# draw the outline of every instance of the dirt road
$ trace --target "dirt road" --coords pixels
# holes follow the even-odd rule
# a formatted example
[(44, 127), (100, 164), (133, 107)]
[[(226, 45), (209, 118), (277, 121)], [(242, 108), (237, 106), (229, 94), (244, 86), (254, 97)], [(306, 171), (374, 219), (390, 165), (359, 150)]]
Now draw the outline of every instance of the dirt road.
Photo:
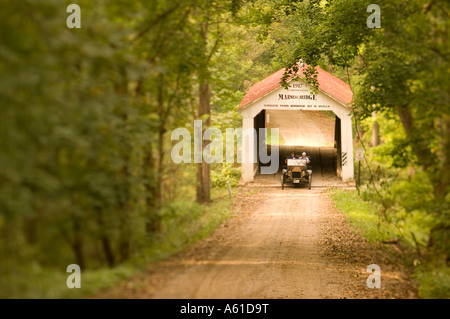
[[(314, 189), (290, 188), (283, 191), (278, 187), (270, 188), (244, 188), (236, 201), (237, 215), (216, 230), (212, 236), (194, 245), (189, 249), (153, 267), (149, 270), (101, 294), (101, 298), (318, 298), (404, 298), (415, 297), (414, 289), (410, 286), (408, 278), (393, 256), (393, 252), (367, 242), (350, 230), (343, 216), (334, 209), (330, 200), (323, 189)], [(366, 282), (369, 275), (366, 271), (367, 265), (376, 263), (382, 268), (382, 288), (368, 289)]]
[[(280, 133), (286, 143), (280, 147), (280, 161), (293, 150), (297, 154), (306, 151), (312, 160), (313, 172), (312, 189), (294, 188), (292, 184), (281, 190), (280, 173), (255, 177), (255, 182), (242, 187), (239, 196), (234, 199), (236, 216), (217, 229), (213, 235), (175, 256), (99, 295), (102, 298), (296, 298), (404, 298), (415, 297), (415, 292), (392, 247), (387, 248), (368, 243), (350, 229), (342, 214), (336, 211), (327, 195), (326, 187), (355, 187), (350, 183), (343, 183), (336, 175), (336, 151), (333, 147), (334, 135), (334, 120), (327, 115), (317, 112), (268, 112), (270, 126), (283, 128)], [(368, 289), (366, 281), (369, 275), (366, 271), (369, 264), (377, 264), (381, 267), (382, 280), (381, 289)]]

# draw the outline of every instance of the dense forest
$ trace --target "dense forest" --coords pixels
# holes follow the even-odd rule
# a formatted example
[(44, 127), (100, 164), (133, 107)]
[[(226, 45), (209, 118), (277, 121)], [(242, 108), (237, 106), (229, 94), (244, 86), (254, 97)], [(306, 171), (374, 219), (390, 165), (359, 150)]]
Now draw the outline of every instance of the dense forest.
[[(195, 120), (203, 120), (203, 128), (214, 126), (225, 132), (225, 128), (242, 126), (237, 107), (251, 85), (283, 67), (292, 71), (300, 58), (311, 66), (304, 75), (311, 84), (316, 85), (314, 66), (319, 66), (350, 84), (354, 93), (353, 108), (355, 147), (365, 148), (360, 189), (361, 200), (370, 201), (379, 214), (381, 223), (397, 229), (416, 255), (411, 262), (420, 266), (419, 275), (436, 283), (450, 285), (450, 151), (449, 2), (441, 0), (379, 0), (381, 28), (369, 28), (366, 22), (371, 13), (366, 10), (371, 1), (355, 0), (240, 0), (62, 1), (0, 0), (0, 273), (0, 298), (69, 296), (65, 284), (67, 264), (78, 264), (100, 287), (129, 274), (133, 268), (171, 253), (218, 225), (230, 209), (225, 187), (227, 180), (235, 192), (240, 176), (240, 165), (197, 163), (179, 165), (170, 160), (172, 130), (181, 126), (193, 132)], [(81, 9), (81, 28), (67, 28), (66, 21), (71, 13), (65, 12), (70, 3), (77, 3)], [(437, 289), (440, 297), (449, 292), (449, 285)]]

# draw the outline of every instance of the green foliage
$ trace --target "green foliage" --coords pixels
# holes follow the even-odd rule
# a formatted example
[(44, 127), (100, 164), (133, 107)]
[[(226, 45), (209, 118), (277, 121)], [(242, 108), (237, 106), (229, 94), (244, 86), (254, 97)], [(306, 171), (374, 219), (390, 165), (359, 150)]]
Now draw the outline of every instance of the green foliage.
[(210, 235), (212, 231), (233, 215), (229, 198), (222, 196), (223, 192), (214, 192), (212, 196), (221, 198), (209, 206), (200, 205), (190, 202), (181, 201), (165, 204), (161, 210), (163, 229), (154, 239), (151, 245), (146, 246), (126, 262), (113, 268), (107, 268), (82, 270), (82, 276), (81, 289), (67, 289), (66, 281), (68, 274), (63, 267), (58, 271), (52, 268), (41, 266), (35, 263), (25, 265), (26, 273), (4, 276), (0, 277), (0, 298), (79, 298), (94, 295), (100, 290), (109, 288), (120, 281), (125, 280), (140, 271), (147, 269), (152, 263), (168, 257), (195, 242)]
[(272, 144), (272, 137), (271, 125), (270, 124), (265, 128), (267, 128), (266, 135), (266, 141), (267, 145), (282, 145), (286, 142), (285, 141), (282, 135), (278, 134), (278, 139), (275, 139), (273, 142), (275, 142), (275, 144)]
[[(420, 164), (403, 129), (396, 124), (396, 120), (383, 113), (377, 113), (377, 121), (380, 126), (380, 133), (383, 143), (376, 147), (370, 148), (366, 154), (366, 161), (362, 164), (361, 185), (360, 189), (362, 198), (368, 201), (375, 202), (384, 212), (385, 218), (403, 232), (408, 244), (412, 247), (418, 246), (423, 251), (427, 251), (432, 229), (436, 225), (443, 222), (436, 214), (436, 203), (434, 190), (430, 174), (421, 169)], [(360, 128), (367, 133), (362, 137), (365, 143), (369, 144), (371, 120), (367, 119), (361, 122)], [(411, 222), (420, 225), (419, 229), (403, 229)], [(445, 216), (445, 207), (439, 213)], [(438, 242), (445, 243), (443, 238)]]
[[(302, 22), (293, 30), (298, 36), (297, 47), (289, 61), (289, 68), (301, 58), (311, 66), (326, 65), (330, 70), (334, 66), (344, 68), (354, 92), (352, 111), (358, 125), (358, 131), (372, 127), (366, 124), (375, 112), (385, 117), (379, 123), (383, 131), (380, 135), (385, 142), (368, 153), (370, 163), (363, 181), (363, 196), (381, 205), (384, 218), (400, 228), (409, 219), (403, 216), (415, 215), (424, 217), (424, 231), (428, 233), (427, 243), (420, 241), (430, 255), (448, 264), (450, 253), (449, 197), (450, 189), (450, 158), (448, 150), (450, 146), (449, 89), (450, 79), (444, 70), (449, 70), (449, 47), (448, 37), (450, 22), (448, 18), (449, 1), (435, 1), (428, 3), (421, 1), (377, 1), (381, 9), (381, 28), (368, 28), (365, 21), (369, 15), (365, 10), (371, 2), (363, 0), (350, 1), (304, 2), (294, 16)], [(314, 73), (306, 73), (314, 83)], [(311, 21), (310, 25), (302, 26), (303, 21)], [(369, 146), (367, 136), (361, 140)]]
[[(374, 206), (370, 199), (364, 200), (358, 196), (356, 191), (345, 191), (337, 189), (332, 189), (328, 192), (331, 197), (336, 207), (345, 217), (355, 230), (371, 242), (378, 242), (395, 238), (399, 239), (402, 246), (407, 249), (408, 253), (413, 255), (414, 276), (419, 288), (419, 295), (423, 298), (440, 298), (447, 299), (450, 295), (450, 271), (449, 267), (441, 264), (426, 263), (416, 255), (416, 240), (419, 245), (423, 245), (427, 243), (428, 236), (433, 219), (423, 211), (416, 211), (409, 213), (398, 210), (396, 216), (390, 216), (397, 221), (388, 222), (382, 215), (380, 206)], [(420, 201), (423, 197), (419, 196), (415, 201)], [(411, 238), (411, 233), (415, 234), (415, 239)], [(409, 190), (402, 190), (406, 195)], [(407, 198), (402, 201), (411, 202)]]
[(450, 299), (450, 268), (446, 267), (442, 267), (434, 270), (428, 271), (419, 271), (416, 278), (420, 285), (419, 291), (419, 295), (424, 298), (433, 299)]
[(155, 139), (147, 132), (155, 127), (151, 119), (143, 116), (151, 108), (134, 95), (129, 83), (137, 77), (145, 75), (150, 69), (150, 64), (122, 48), (127, 41), (124, 30), (131, 32), (126, 26), (121, 26), (101, 15), (114, 7), (80, 2), (83, 9), (83, 29), (71, 30), (65, 26), (66, 7), (55, 1), (17, 3), (9, 0), (2, 12), (0, 39), (2, 46), (0, 54), (0, 116), (2, 120), (1, 130), (0, 177), (3, 181), (0, 187), (0, 213), (4, 226), (0, 230), (0, 269), (3, 273), (2, 294), (15, 293), (16, 286), (8, 280), (22, 277), (24, 282), (41, 274), (40, 268), (48, 272), (64, 269), (68, 264), (77, 263), (84, 269), (94, 269), (126, 260), (132, 252), (132, 247), (147, 241), (142, 225), (152, 218), (152, 194), (145, 187), (155, 182), (145, 158), (150, 156), (148, 147)]
[[(383, 143), (367, 150), (366, 155), (367, 162), (363, 162), (360, 191), (362, 199), (376, 205), (378, 212), (382, 218), (383, 223), (387, 223), (395, 229), (395, 236), (401, 239), (401, 242), (415, 261), (415, 268), (414, 273), (419, 289), (420, 296), (424, 298), (448, 298), (448, 266), (446, 262), (445, 252), (449, 252), (448, 221), (448, 198), (440, 203), (436, 200), (436, 195), (430, 174), (421, 169), (420, 161), (413, 150), (414, 145), (396, 119), (385, 112), (377, 112), (376, 120), (380, 126), (380, 135)], [(372, 126), (372, 120), (368, 118), (360, 123), (360, 128), (364, 133), (362, 139), (365, 144), (369, 146)]]
[[(206, 234), (222, 220), (229, 210), (224, 206), (206, 208), (189, 204), (193, 197), (193, 167), (172, 164), (169, 159), (170, 129), (182, 126), (188, 127), (194, 118), (197, 98), (199, 71), (211, 52), (211, 70), (217, 71), (213, 84), (213, 105), (216, 110), (226, 114), (218, 116), (220, 124), (235, 127), (241, 124), (235, 108), (245, 92), (244, 79), (235, 71), (250, 60), (250, 56), (242, 63), (228, 63), (242, 51), (251, 52), (242, 45), (238, 51), (231, 46), (219, 46), (221, 55), (214, 56), (214, 44), (230, 37), (223, 33), (225, 22), (216, 24), (212, 19), (227, 21), (230, 17), (229, 2), (189, 1), (80, 1), (82, 29), (66, 28), (66, 4), (53, 1), (3, 1), (0, 17), (0, 180), (0, 295), (4, 297), (48, 297), (65, 295), (52, 282), (66, 283), (64, 271), (69, 264), (75, 263), (81, 266), (86, 284), (93, 289), (122, 277), (121, 266), (128, 275), (127, 262), (170, 252)], [(206, 42), (198, 24), (213, 21)], [(235, 185), (238, 172), (234, 169), (223, 173)], [(239, 10), (241, 4), (234, 2), (234, 10)]]
[(211, 172), (211, 182), (212, 186), (218, 188), (222, 188), (226, 186), (226, 182), (228, 181), (231, 187), (235, 187), (238, 185), (241, 175), (241, 169), (235, 165), (231, 163), (223, 163)]
[(383, 221), (379, 211), (373, 208), (373, 204), (367, 201), (363, 201), (354, 190), (345, 191), (337, 189), (331, 189), (329, 193), (337, 209), (344, 214), (349, 222), (353, 227), (355, 231), (359, 232), (371, 242), (381, 241), (393, 238), (396, 234), (395, 229), (390, 225), (384, 221)]
[(389, 168), (379, 163), (370, 163), (372, 176), (367, 169), (362, 170), (360, 193), (363, 200), (377, 204), (379, 212), (385, 222), (390, 224), (401, 232), (406, 244), (413, 248), (419, 245), (419, 249), (425, 249), (427, 245), (431, 228), (434, 222), (432, 213), (433, 201), (433, 197), (432, 188), (426, 174), (420, 171), (406, 179), (407, 171)]
[[(226, 209), (192, 205), (194, 165), (178, 166), (168, 161), (170, 130), (177, 127), (190, 127), (197, 114), (199, 83), (207, 79), (211, 86), (212, 124), (221, 129), (240, 127), (241, 119), (236, 110), (247, 89), (254, 83), (284, 66), (292, 67), (300, 58), (312, 67), (306, 69), (306, 80), (317, 86), (313, 65), (319, 65), (351, 83), (355, 94), (352, 109), (361, 130), (371, 134), (372, 112), (376, 111), (383, 143), (367, 152), (368, 165), (363, 165), (361, 195), (377, 209), (376, 215), (352, 193), (333, 194), (355, 223), (364, 229), (371, 239), (400, 236), (407, 246), (426, 253), (443, 264), (448, 264), (450, 253), (450, 140), (448, 56), (449, 3), (442, 1), (378, 1), (382, 11), (382, 29), (369, 29), (366, 25), (368, 1), (298, 1), (294, 0), (210, 1), (78, 1), (82, 9), (82, 29), (66, 28), (66, 5), (58, 1), (4, 0), (0, 14), (0, 263), (0, 292), (2, 296), (53, 296), (64, 294), (53, 290), (51, 282), (63, 279), (62, 269), (73, 263), (80, 264), (96, 288), (132, 273), (126, 263), (132, 260), (148, 261), (151, 256), (163, 256), (210, 232), (226, 215)], [(240, 176), (239, 169), (231, 164), (214, 164), (211, 173), (211, 184), (223, 192), (226, 180), (236, 187)], [(448, 276), (448, 271), (425, 270), (421, 282), (433, 282), (433, 276)], [(423, 296), (444, 295), (440, 288), (429, 288), (424, 284)], [(27, 290), (30, 277), (36, 289)], [(368, 145), (367, 133), (361, 140)]]
[(226, 197), (223, 196), (223, 191), (217, 191), (213, 190), (213, 203), (209, 205), (201, 205), (191, 201), (187, 202), (182, 200), (164, 204), (161, 210), (161, 215), (162, 231), (156, 235), (154, 242), (146, 247), (130, 261), (131, 263), (146, 267), (148, 263), (163, 259), (197, 241), (208, 236), (216, 228), (228, 218), (232, 216), (233, 212), (230, 206), (231, 201)]
[[(400, 167), (417, 164), (427, 175), (433, 188), (436, 202), (443, 214), (449, 209), (445, 199), (450, 190), (450, 158), (447, 151), (450, 144), (449, 97), (448, 93), (449, 77), (442, 71), (449, 68), (448, 56), (450, 47), (447, 40), (450, 23), (448, 18), (449, 4), (444, 1), (438, 1), (424, 5), (423, 1), (381, 1), (377, 2), (381, 9), (381, 28), (369, 29), (366, 24), (368, 13), (364, 11), (371, 2), (363, 0), (351, 1), (330, 1), (324, 2), (304, 1), (299, 7), (294, 16), (289, 15), (284, 19), (296, 19), (301, 22), (291, 30), (297, 35), (297, 48), (294, 52), (288, 66), (293, 66), (301, 58), (311, 66), (322, 64), (345, 68), (352, 80), (352, 87), (355, 93), (352, 110), (358, 121), (371, 117), (373, 111), (381, 112), (395, 119), (396, 127), (403, 127), (404, 136), (396, 135), (389, 144), (381, 147), (380, 151), (392, 155), (391, 164)], [(306, 76), (314, 83), (314, 72), (307, 72)]]

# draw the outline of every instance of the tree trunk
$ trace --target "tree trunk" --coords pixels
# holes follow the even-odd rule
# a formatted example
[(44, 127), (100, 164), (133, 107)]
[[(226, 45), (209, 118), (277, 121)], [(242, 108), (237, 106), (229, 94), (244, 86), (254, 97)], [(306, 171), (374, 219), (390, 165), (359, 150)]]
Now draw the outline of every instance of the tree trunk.
[(413, 129), (414, 123), (412, 115), (410, 111), (407, 107), (400, 107), (397, 112), (402, 123), (404, 129), (407, 135), (410, 135)]
[(84, 269), (86, 265), (83, 250), (83, 242), (81, 232), (80, 233), (81, 229), (80, 221), (79, 219), (75, 217), (73, 225), (74, 237), (72, 244), (72, 246), (75, 256), (77, 264), (79, 265), (81, 269)]
[[(211, 106), (210, 103), (211, 96), (211, 92), (209, 80), (210, 76), (208, 68), (209, 60), (214, 51), (214, 48), (209, 55), (207, 52), (207, 48), (208, 22), (206, 21), (200, 25), (200, 34), (202, 38), (202, 46), (203, 61), (201, 61), (199, 68), (199, 95), (198, 118), (203, 120), (202, 133), (202, 138), (204, 130), (210, 125)], [(210, 202), (210, 165), (204, 161), (203, 156), (202, 157), (202, 163), (197, 164), (197, 189), (196, 187), (197, 195), (197, 203), (206, 203)], [(202, 139), (202, 153), (207, 143), (210, 143)], [(204, 119), (205, 115), (207, 119)]]
[(443, 200), (446, 195), (450, 191), (449, 186), (450, 188), (450, 116), (446, 114), (441, 117), (438, 121), (438, 124), (440, 128), (439, 146), (440, 150), (438, 153), (440, 174), (440, 182), (437, 186), (435, 192), (436, 197)]
[[(430, 229), (429, 239), (427, 247), (433, 250), (431, 252), (448, 263), (450, 262), (450, 252), (447, 244), (445, 238), (450, 238), (450, 226), (448, 222), (448, 218), (442, 217), (445, 214), (447, 205), (445, 200), (445, 196), (448, 189), (449, 181), (448, 183), (449, 174), (448, 169), (450, 165), (450, 155), (449, 151), (450, 145), (450, 117), (444, 116), (446, 125), (443, 127), (441, 145), (444, 145), (444, 151), (446, 155), (442, 157), (439, 161), (440, 166), (438, 171), (431, 169), (436, 159), (432, 157), (435, 156), (431, 151), (427, 143), (419, 138), (414, 147), (414, 151), (420, 162), (423, 171), (429, 173), (431, 182), (434, 191), (435, 211), (439, 213), (440, 221)], [(416, 132), (412, 115), (409, 109), (405, 108), (398, 109), (398, 113), (406, 133), (409, 137), (416, 136), (421, 132)]]
[(413, 135), (415, 134), (414, 121), (413, 117), (410, 111), (407, 107), (399, 107), (397, 112), (402, 123), (404, 130), (408, 137), (414, 137), (418, 139), (414, 146), (413, 150), (419, 160), (422, 169), (426, 172), (430, 166), (433, 160), (432, 155), (428, 146), (423, 140), (421, 140), (419, 135)]
[[(202, 159), (202, 163), (197, 164), (197, 202), (201, 203), (205, 203), (210, 202), (210, 165)], [(203, 124), (202, 133), (202, 137), (205, 127), (210, 126), (210, 121), (211, 109), (210, 102), (211, 92), (209, 83), (207, 79), (205, 79), (200, 83), (199, 90), (199, 102), (198, 117), (202, 119), (203, 116), (207, 115), (207, 117)], [(202, 153), (206, 145), (210, 142), (202, 140)]]
[(97, 225), (99, 229), (98, 232), (100, 236), (100, 242), (101, 242), (106, 261), (109, 267), (113, 267), (115, 262), (113, 253), (110, 242), (110, 239), (107, 233), (106, 227), (103, 219), (103, 215), (101, 211), (101, 208), (97, 208)]
[(26, 240), (28, 244), (33, 245), (37, 243), (37, 238), (38, 238), (37, 234), (37, 230), (38, 220), (36, 217), (24, 216), (24, 222), (23, 220), (24, 229), (24, 233)]
[[(162, 191), (164, 163), (164, 135), (166, 131), (166, 118), (167, 116), (164, 105), (165, 101), (164, 96), (164, 74), (160, 73), (158, 76), (157, 101), (157, 110), (159, 123), (158, 124), (157, 149), (157, 156), (155, 168), (155, 184), (153, 185), (148, 184), (147, 188), (152, 196), (147, 196), (147, 206), (149, 209), (150, 216), (146, 223), (146, 231), (148, 235), (161, 231), (161, 221), (159, 215), (159, 211), (162, 204)], [(153, 159), (150, 149), (146, 161), (153, 164)]]
[(203, 195), (204, 197), (203, 190), (203, 163), (200, 163), (196, 164), (196, 199), (198, 203), (204, 203), (205, 201)]
[(156, 184), (158, 179), (156, 178), (155, 173), (156, 171), (155, 162), (153, 158), (153, 145), (149, 142), (147, 153), (145, 157), (145, 175), (146, 203), (147, 209), (149, 213), (149, 217), (146, 221), (145, 228), (147, 234), (150, 235), (160, 230), (160, 222), (158, 222), (158, 210), (155, 206), (155, 199), (157, 196), (157, 188), (158, 188)]
[(104, 253), (105, 253), (106, 260), (109, 267), (112, 268), (114, 265), (114, 258), (111, 247), (109, 238), (105, 235), (104, 234), (101, 238), (101, 241)]
[(122, 262), (128, 260), (130, 256), (131, 247), (131, 243), (132, 233), (130, 232), (129, 221), (129, 217), (127, 211), (127, 207), (123, 207), (123, 211), (121, 212), (120, 223), (119, 230), (120, 228), (120, 238), (119, 247), (120, 259)]
[(162, 195), (163, 170), (164, 148), (164, 140), (163, 140), (166, 129), (165, 126), (166, 121), (164, 109), (164, 76), (161, 72), (159, 75), (158, 88), (157, 98), (158, 106), (158, 116), (159, 120), (158, 131), (158, 149), (157, 172), (157, 180), (155, 202), (155, 207), (159, 209), (161, 207)]

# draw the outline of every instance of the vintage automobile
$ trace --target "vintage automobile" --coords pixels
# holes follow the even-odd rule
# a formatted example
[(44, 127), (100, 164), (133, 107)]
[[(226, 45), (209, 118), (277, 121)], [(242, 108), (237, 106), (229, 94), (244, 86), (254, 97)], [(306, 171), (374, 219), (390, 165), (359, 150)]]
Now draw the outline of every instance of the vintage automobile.
[(282, 169), (281, 182), (281, 186), (284, 190), (284, 184), (289, 182), (295, 184), (293, 185), (307, 184), (309, 189), (311, 189), (312, 173), (311, 169), (307, 167), (307, 160), (303, 158), (297, 159), (287, 159), (287, 165)]

